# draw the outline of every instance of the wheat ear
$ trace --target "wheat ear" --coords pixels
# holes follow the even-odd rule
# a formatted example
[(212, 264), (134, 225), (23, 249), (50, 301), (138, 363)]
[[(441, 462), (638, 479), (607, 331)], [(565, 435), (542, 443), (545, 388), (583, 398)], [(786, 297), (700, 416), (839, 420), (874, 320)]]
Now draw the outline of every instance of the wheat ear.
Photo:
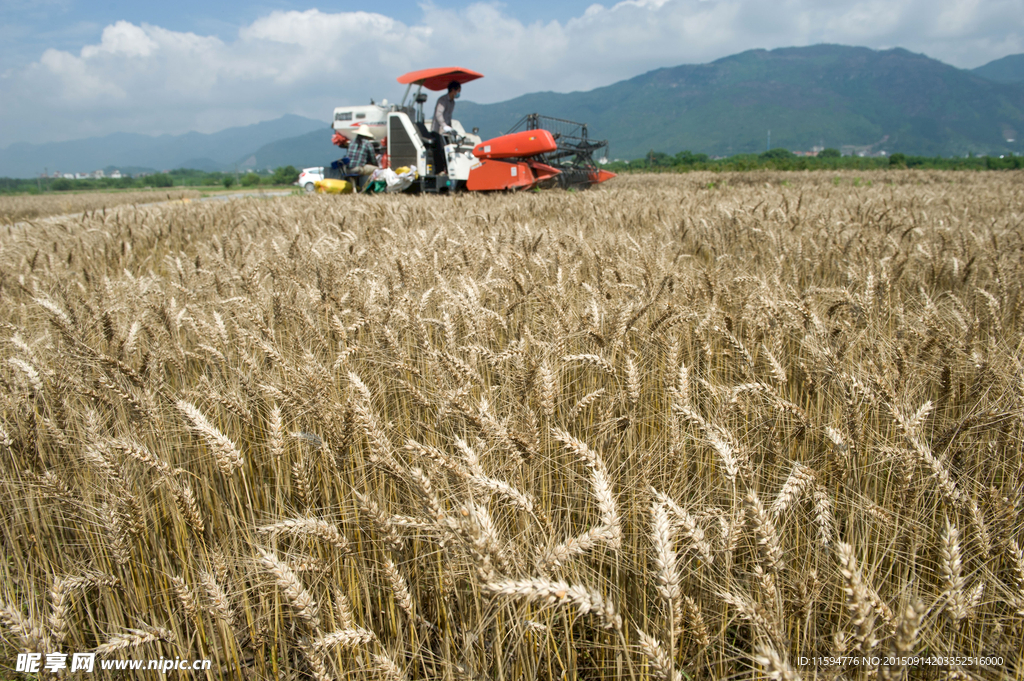
[(340, 551), (348, 551), (349, 541), (336, 526), (324, 520), (312, 518), (296, 518), (284, 520), (270, 525), (257, 528), (257, 532), (275, 537), (280, 535), (299, 536), (308, 536), (317, 538), (333, 546)]
[(895, 681), (906, 677), (908, 671), (902, 661), (906, 657), (914, 654), (916, 650), (924, 607), (919, 601), (914, 601), (908, 604), (896, 624), (892, 648), (894, 655), (890, 658), (893, 663), (882, 668), (883, 678)]
[(765, 510), (755, 490), (749, 490), (745, 500), (748, 517), (754, 529), (757, 543), (764, 561), (771, 573), (776, 577), (783, 568), (782, 547), (774, 522)]
[(552, 435), (585, 462), (591, 470), (592, 489), (601, 517), (601, 525), (605, 530), (604, 535), (612, 549), (619, 549), (621, 542), (621, 529), (616, 501), (612, 488), (611, 481), (602, 459), (598, 453), (592, 450), (582, 441), (574, 437), (565, 431), (554, 429)]
[(387, 546), (394, 549), (401, 548), (404, 543), (404, 539), (397, 531), (395, 525), (391, 522), (390, 518), (383, 513), (378, 506), (371, 498), (356, 491), (354, 491), (359, 507), (361, 513), (369, 517), (371, 521), (384, 535), (384, 540)]
[(540, 578), (519, 580), (502, 580), (483, 584), (483, 589), (500, 596), (525, 600), (529, 602), (542, 602), (549, 605), (574, 605), (581, 616), (593, 612), (600, 620), (605, 628), (620, 630), (622, 625), (621, 617), (617, 613), (613, 603), (604, 599), (595, 590), (577, 585), (571, 585), (563, 581), (553, 581)]
[(95, 648), (95, 653), (103, 655), (129, 648), (136, 648), (147, 643), (159, 640), (168, 641), (174, 641), (173, 632), (159, 628), (153, 628), (148, 630), (136, 629), (129, 629), (123, 633), (113, 635), (107, 642)]
[(755, 661), (764, 668), (766, 675), (774, 681), (800, 681), (801, 677), (778, 652), (774, 647), (759, 643), (755, 657)]
[(234, 625), (235, 619), (235, 612), (231, 606), (227, 593), (221, 585), (217, 578), (212, 573), (205, 571), (200, 571), (199, 575), (210, 604), (209, 612), (229, 625)]
[(43, 646), (45, 635), (43, 628), (30, 615), (26, 616), (18, 608), (12, 607), (5, 602), (0, 601), (0, 619), (9, 631), (19, 638), (23, 649), (27, 651), (34, 651)]
[(1015, 596), (1017, 611), (1019, 615), (1024, 615), (1024, 551), (1015, 539), (1010, 542), (1009, 550), (1013, 561), (1012, 566), (1017, 592)]
[(966, 579), (962, 573), (962, 555), (959, 537), (959, 530), (947, 519), (945, 524), (940, 551), (940, 575), (944, 588), (942, 597), (945, 602), (944, 612), (957, 623), (969, 615), (969, 600), (965, 593)]
[(652, 539), (654, 546), (655, 563), (658, 573), (658, 592), (668, 603), (673, 604), (680, 599), (680, 576), (678, 568), (678, 559), (674, 545), (674, 538), (668, 512), (664, 504), (655, 502), (652, 506)]
[(538, 368), (538, 373), (540, 380), (539, 388), (540, 392), (540, 404), (543, 414), (549, 419), (554, 417), (558, 388), (558, 379), (556, 374), (550, 368), (546, 360), (543, 360)]
[(317, 605), (311, 594), (305, 589), (297, 576), (287, 563), (278, 558), (276, 554), (260, 549), (260, 560), (264, 568), (268, 570), (274, 577), (277, 584), (297, 616), (308, 624), (313, 629), (319, 628), (319, 619)]
[(211, 424), (196, 406), (185, 400), (179, 400), (176, 404), (178, 408), (190, 421), (193, 429), (201, 435), (211, 448), (222, 472), (228, 475), (243, 467), (245, 462), (243, 456), (232, 440)]
[(194, 618), (199, 614), (199, 603), (195, 592), (183, 578), (172, 575), (170, 578), (176, 594), (187, 617)]
[(783, 514), (814, 486), (816, 479), (813, 473), (801, 464), (795, 463), (789, 476), (770, 507), (769, 512), (776, 523)]
[(351, 648), (367, 644), (376, 639), (374, 633), (363, 628), (353, 627), (354, 628), (343, 629), (325, 634), (313, 640), (311, 645), (314, 650), (323, 651), (338, 646)]
[(653, 675), (665, 681), (682, 681), (682, 676), (675, 668), (670, 654), (664, 649), (659, 640), (638, 629), (639, 645), (651, 668)]
[(839, 569), (843, 579), (845, 593), (847, 597), (847, 605), (860, 649), (864, 655), (870, 655), (877, 642), (874, 633), (875, 612), (867, 587), (859, 570), (852, 546), (846, 543), (840, 542), (837, 546), (839, 561)]
[(281, 409), (275, 404), (271, 410), (268, 423), (269, 433), (268, 443), (271, 456), (276, 460), (280, 458), (284, 455), (285, 441), (284, 434), (285, 434), (282, 417)]
[(389, 558), (385, 558), (384, 570), (387, 577), (396, 601), (399, 606), (410, 618), (414, 618), (413, 607), (413, 601), (406, 580), (399, 570), (397, 565)]
[(684, 536), (688, 539), (703, 561), (707, 564), (711, 564), (715, 560), (711, 544), (706, 538), (706, 534), (692, 514), (678, 504), (667, 495), (652, 488), (652, 491), (660, 502), (675, 516), (676, 521), (675, 525), (682, 530)]
[(377, 669), (387, 681), (408, 681), (408, 677), (391, 656), (386, 651), (382, 651), (371, 655)]

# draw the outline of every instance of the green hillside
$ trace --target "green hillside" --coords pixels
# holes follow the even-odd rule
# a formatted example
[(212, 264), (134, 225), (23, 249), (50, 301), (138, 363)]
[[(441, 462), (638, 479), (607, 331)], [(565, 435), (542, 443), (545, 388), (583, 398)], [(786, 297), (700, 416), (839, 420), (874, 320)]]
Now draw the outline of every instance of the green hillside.
[(654, 149), (672, 154), (685, 149), (718, 156), (764, 151), (769, 129), (772, 146), (804, 151), (816, 146), (843, 148), (853, 151), (940, 155), (1024, 153), (1024, 85), (996, 83), (972, 73), (902, 49), (879, 51), (857, 47), (819, 45), (808, 47), (749, 51), (706, 64), (665, 68), (588, 92), (532, 94), (490, 105), (460, 103), (455, 115), (466, 127), (478, 126), (485, 137), (505, 132), (525, 114), (535, 112), (589, 123), (592, 136), (610, 139), (612, 158), (636, 158)]
[(239, 167), (263, 169), (291, 165), (298, 168), (327, 165), (332, 161), (344, 155), (342, 151), (331, 143), (332, 131), (325, 125), (318, 129), (300, 136), (272, 142), (262, 146), (254, 152), (239, 161)]
[(1015, 54), (996, 60), (975, 69), (972, 72), (989, 80), (1002, 83), (1024, 83), (1024, 54)]

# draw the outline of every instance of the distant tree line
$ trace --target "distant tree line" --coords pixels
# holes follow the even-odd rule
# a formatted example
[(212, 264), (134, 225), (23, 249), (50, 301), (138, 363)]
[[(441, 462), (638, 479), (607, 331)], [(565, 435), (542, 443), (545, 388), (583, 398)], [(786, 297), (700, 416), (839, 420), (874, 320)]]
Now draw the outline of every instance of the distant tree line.
[(51, 191), (71, 191), (185, 187), (232, 187), (237, 183), (244, 187), (252, 187), (260, 185), (290, 185), (298, 179), (299, 171), (291, 165), (260, 173), (252, 172), (238, 175), (234, 173), (212, 172), (190, 169), (178, 169), (163, 173), (156, 173), (135, 177), (74, 179), (64, 178), (0, 178), (0, 193), (35, 193)]
[(825, 149), (816, 156), (799, 156), (785, 149), (777, 148), (758, 154), (744, 154), (712, 160), (707, 154), (695, 153), (688, 150), (671, 155), (653, 150), (643, 157), (630, 161), (614, 161), (603, 167), (614, 172), (684, 172), (693, 170), (740, 171), (765, 169), (780, 170), (837, 170), (841, 169), (862, 170), (894, 168), (909, 168), (963, 170), (997, 170), (1024, 169), (1024, 156), (976, 156), (953, 158), (916, 156), (899, 153), (881, 157), (842, 156), (839, 150), (832, 148)]

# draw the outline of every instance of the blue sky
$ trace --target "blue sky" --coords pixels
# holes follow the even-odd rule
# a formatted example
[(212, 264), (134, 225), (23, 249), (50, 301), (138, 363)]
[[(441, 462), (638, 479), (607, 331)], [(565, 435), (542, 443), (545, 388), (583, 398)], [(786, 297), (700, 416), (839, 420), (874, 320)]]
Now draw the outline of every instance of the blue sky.
[[(146, 23), (177, 31), (216, 36), (229, 41), (241, 27), (275, 11), (302, 11), (315, 8), (325, 12), (374, 11), (384, 13), (406, 24), (413, 24), (423, 16), (422, 3), (412, 0), (391, 0), (382, 3), (350, 2), (317, 3), (282, 0), (264, 0), (250, 3), (192, 0), (181, 0), (174, 2), (85, 2), (69, 0), (0, 0), (0, 62), (4, 68), (31, 63), (46, 49), (78, 50), (85, 44), (99, 41), (104, 27), (122, 20), (137, 24)], [(527, 23), (555, 21), (564, 22), (583, 13), (594, 0), (563, 0), (559, 2), (536, 0), (522, 0), (514, 3), (498, 3), (507, 14)], [(448, 8), (466, 8), (471, 2), (438, 3)]]
[(592, 89), (660, 67), (707, 62), (749, 49), (835, 43), (883, 49), (900, 46), (966, 69), (1024, 50), (1024, 0), (656, 0), (477, 2), (346, 2), (320, 3), (264, 0), (253, 3), (189, 0), (153, 2), (84, 2), (73, 0), (0, 0), (0, 150), (14, 142), (46, 142), (123, 132), (154, 134), (217, 130), (294, 113), (327, 121), (336, 105), (402, 96), (394, 78), (408, 70), (457, 64), (486, 74), (463, 91), (467, 101), (493, 102), (540, 90), (565, 91)]

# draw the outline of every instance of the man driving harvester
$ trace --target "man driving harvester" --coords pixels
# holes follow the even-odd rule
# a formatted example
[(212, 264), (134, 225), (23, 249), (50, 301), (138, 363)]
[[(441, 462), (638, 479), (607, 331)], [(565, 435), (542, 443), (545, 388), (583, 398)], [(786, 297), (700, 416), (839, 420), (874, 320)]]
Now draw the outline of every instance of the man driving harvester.
[(442, 135), (455, 132), (451, 125), (455, 101), (461, 94), (461, 86), (459, 82), (452, 80), (447, 87), (447, 93), (438, 98), (431, 126), (431, 136), (435, 143), (433, 152), (434, 166), (438, 174), (445, 174), (447, 165), (445, 158), (445, 142)]

